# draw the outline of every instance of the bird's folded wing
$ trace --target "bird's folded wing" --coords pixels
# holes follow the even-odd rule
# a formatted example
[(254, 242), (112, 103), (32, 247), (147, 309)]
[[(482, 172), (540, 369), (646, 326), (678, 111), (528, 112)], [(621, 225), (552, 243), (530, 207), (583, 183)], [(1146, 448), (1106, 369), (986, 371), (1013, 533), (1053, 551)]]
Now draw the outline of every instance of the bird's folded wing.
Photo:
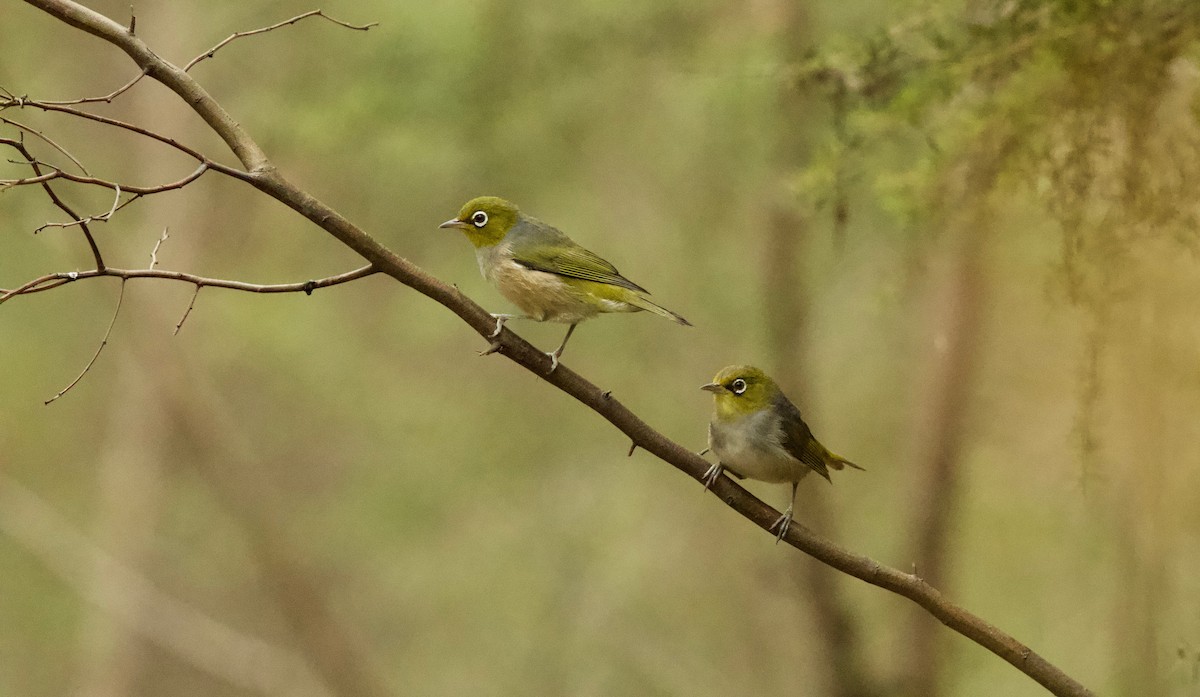
[(623, 277), (611, 263), (568, 239), (566, 244), (532, 244), (513, 249), (513, 261), (527, 268), (554, 274), (618, 286), (647, 294), (645, 289)]
[(800, 411), (786, 398), (781, 395), (775, 407), (781, 418), (781, 429), (783, 436), (781, 443), (785, 450), (794, 457), (828, 480), (830, 479), (827, 465), (822, 451), (823, 447), (814, 438), (809, 428), (803, 420)]

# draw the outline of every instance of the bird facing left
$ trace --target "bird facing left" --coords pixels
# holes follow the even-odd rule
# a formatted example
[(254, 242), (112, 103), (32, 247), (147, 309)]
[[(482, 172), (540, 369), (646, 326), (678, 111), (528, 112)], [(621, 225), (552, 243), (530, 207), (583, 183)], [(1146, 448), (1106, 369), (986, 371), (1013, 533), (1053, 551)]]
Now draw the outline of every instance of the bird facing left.
[(719, 460), (703, 476), (706, 491), (727, 469), (738, 476), (769, 482), (787, 482), (792, 484), (792, 495), (786, 510), (770, 529), (777, 531), (777, 542), (785, 536), (791, 523), (798, 483), (811, 471), (831, 482), (829, 470), (841, 470), (846, 467), (861, 470), (859, 466), (825, 448), (814, 436), (795, 405), (787, 398), (776, 382), (761, 370), (752, 366), (734, 365), (722, 369), (711, 382), (700, 387), (713, 394), (713, 411), (709, 427), (709, 447)]
[(603, 313), (648, 311), (686, 326), (692, 326), (683, 317), (650, 300), (648, 291), (624, 277), (610, 262), (579, 245), (559, 230), (521, 212), (515, 204), (497, 197), (485, 196), (472, 199), (463, 206), (456, 217), (443, 223), (438, 227), (460, 229), (474, 246), (481, 273), (502, 295), (519, 308), (522, 314), (493, 314), (497, 321), (490, 339), (499, 336), (506, 321), (513, 319), (529, 319), (569, 324), (566, 335), (557, 349), (547, 353), (551, 360), (550, 373), (555, 370), (567, 342), (579, 323)]

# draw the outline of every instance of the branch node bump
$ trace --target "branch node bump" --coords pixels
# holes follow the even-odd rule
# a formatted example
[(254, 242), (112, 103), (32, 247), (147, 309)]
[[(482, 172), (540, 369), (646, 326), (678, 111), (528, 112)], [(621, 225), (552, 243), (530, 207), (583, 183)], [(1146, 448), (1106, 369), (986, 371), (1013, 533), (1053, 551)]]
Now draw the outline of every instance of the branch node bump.
[(317, 286), (315, 280), (309, 280), (303, 284), (302, 289), (307, 296), (311, 296), (313, 291)]

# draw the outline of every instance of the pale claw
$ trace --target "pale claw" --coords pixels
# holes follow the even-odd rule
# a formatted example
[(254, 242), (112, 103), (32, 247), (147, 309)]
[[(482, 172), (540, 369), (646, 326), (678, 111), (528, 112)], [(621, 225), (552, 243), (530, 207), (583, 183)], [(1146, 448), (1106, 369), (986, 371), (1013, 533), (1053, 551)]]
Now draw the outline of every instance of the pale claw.
[(786, 534), (789, 528), (793, 518), (793, 509), (790, 505), (782, 516), (774, 522), (768, 531), (775, 530), (778, 526), (777, 543), (781, 541)]
[(504, 325), (508, 318), (502, 315), (492, 315), (496, 320), (496, 327), (493, 333), (487, 338), (494, 339), (502, 332)]
[(546, 354), (551, 360), (551, 367), (547, 374), (553, 373), (557, 368), (559, 364), (559, 356), (558, 352), (547, 352)]
[(481, 357), (490, 355), (500, 350), (503, 346), (498, 342), (494, 342), (490, 344), (489, 348), (483, 351), (479, 351), (478, 354)]
[(719, 463), (715, 463), (706, 471), (703, 477), (704, 485), (704, 490), (707, 491), (711, 486), (721, 475), (723, 471), (723, 465)]

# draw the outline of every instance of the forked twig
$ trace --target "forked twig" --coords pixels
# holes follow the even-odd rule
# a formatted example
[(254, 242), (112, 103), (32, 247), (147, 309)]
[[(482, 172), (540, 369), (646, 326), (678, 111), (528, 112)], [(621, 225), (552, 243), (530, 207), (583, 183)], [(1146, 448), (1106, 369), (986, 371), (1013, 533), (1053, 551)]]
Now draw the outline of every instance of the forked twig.
[[(133, 194), (139, 197), (179, 189), (194, 181), (210, 169), (208, 163), (202, 163), (190, 174), (179, 180), (165, 184), (153, 186), (136, 186), (89, 176), (75, 175), (34, 159), (20, 164), (28, 164), (36, 169), (46, 167), (51, 170), (43, 174), (39, 172), (37, 176), (18, 179), (0, 179), (0, 188), (14, 187), (41, 184), (57, 179), (61, 179), (77, 183), (102, 187)], [(107, 219), (107, 215), (88, 217), (87, 220)], [(7, 139), (0, 139), (1, 144), (13, 144)]]
[(111, 103), (114, 99), (130, 89), (146, 76), (147, 72), (144, 70), (122, 86), (105, 96), (81, 98), (72, 100), (37, 100), (41, 104), (59, 106), (68, 106), (98, 102)]
[(66, 157), (79, 168), (84, 175), (90, 175), (85, 166), (73, 155), (62, 146), (38, 130), (9, 118), (0, 116), (0, 121), (11, 125), (40, 139), (55, 149)]
[(82, 226), (91, 222), (107, 222), (119, 210), (140, 196), (140, 195), (133, 196), (124, 203), (120, 203), (121, 191), (119, 183), (115, 188), (115, 193), (113, 202), (109, 209), (106, 213), (90, 216), (80, 219), (63, 222), (48, 222), (40, 226), (33, 231), (35, 235), (46, 229), (51, 228), (66, 228), (76, 226)]
[(377, 21), (363, 25), (354, 25), (337, 19), (325, 14), (321, 9), (309, 11), (272, 25), (249, 31), (236, 32), (218, 43), (203, 53), (195, 57), (182, 69), (187, 73), (194, 66), (206, 59), (212, 58), (216, 52), (230, 43), (238, 39), (264, 33), (290, 25), (294, 24), (309, 17), (317, 16), (340, 26), (354, 30), (365, 31), (378, 25)]
[[(26, 160), (36, 175), (41, 175), (41, 170), (36, 160), (25, 146), (23, 141), (4, 138), (0, 138), (0, 145), (7, 145), (18, 151)], [(79, 215), (59, 197), (47, 180), (40, 182), (53, 204), (68, 214), (72, 219), (80, 220)], [(104, 269), (105, 265), (101, 254), (90, 229), (84, 221), (79, 224), (92, 253), (97, 269)]]
[(238, 281), (204, 277), (188, 273), (155, 269), (124, 269), (107, 267), (101, 270), (62, 272), (44, 275), (11, 290), (0, 289), (0, 305), (14, 297), (49, 290), (69, 282), (106, 277), (113, 277), (125, 280), (147, 278), (181, 281), (201, 287), (214, 287), (240, 291), (266, 294), (302, 292), (310, 295), (313, 290), (347, 283), (380, 272), (374, 266), (368, 265), (342, 274), (303, 282), (283, 284), (256, 284)]

